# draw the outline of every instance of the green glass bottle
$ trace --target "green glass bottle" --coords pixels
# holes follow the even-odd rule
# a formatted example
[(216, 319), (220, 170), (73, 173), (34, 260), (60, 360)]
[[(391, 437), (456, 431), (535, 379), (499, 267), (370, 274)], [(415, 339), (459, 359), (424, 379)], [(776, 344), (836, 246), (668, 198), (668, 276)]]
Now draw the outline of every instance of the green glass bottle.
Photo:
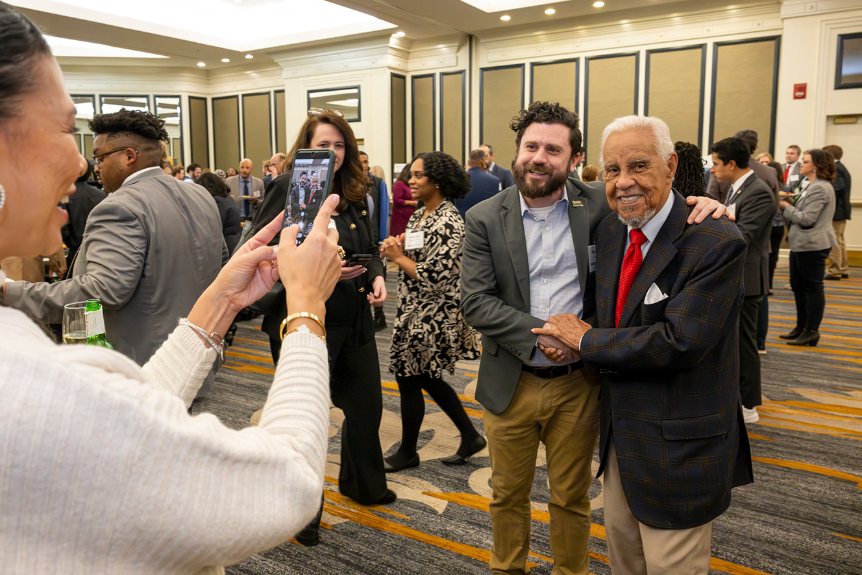
[(96, 299), (87, 300), (85, 311), (86, 319), (86, 333), (87, 337), (86, 342), (87, 345), (93, 345), (113, 349), (113, 346), (107, 341), (102, 308), (101, 307), (100, 300)]

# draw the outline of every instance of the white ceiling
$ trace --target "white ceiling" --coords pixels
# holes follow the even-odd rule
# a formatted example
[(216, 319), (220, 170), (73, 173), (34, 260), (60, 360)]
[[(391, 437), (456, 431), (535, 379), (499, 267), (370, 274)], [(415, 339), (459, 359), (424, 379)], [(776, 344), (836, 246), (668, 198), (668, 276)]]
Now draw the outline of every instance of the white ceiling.
[(167, 56), (114, 47), (101, 44), (80, 41), (46, 35), (45, 38), (51, 48), (52, 53), (56, 57), (99, 57), (122, 58), (146, 58), (165, 59)]
[[(606, 0), (603, 7), (595, 8), (592, 0), (244, 0), (152, 0), (135, 3), (106, 0), (6, 0), (18, 7), (40, 27), (45, 34), (90, 44), (55, 46), (56, 54), (67, 64), (81, 64), (92, 58), (106, 58), (100, 62), (115, 64), (110, 58), (119, 56), (111, 48), (145, 53), (150, 56), (133, 56), (125, 51), (122, 62), (130, 65), (195, 67), (201, 61), (208, 70), (227, 67), (272, 64), (269, 54), (300, 45), (307, 47), (339, 40), (391, 35), (395, 31), (406, 33), (406, 41), (424, 41), (454, 34), (471, 34), (483, 39), (584, 28), (629, 20), (670, 16), (747, 4), (779, 4), (779, 0)], [(544, 10), (554, 7), (555, 13), (548, 16)], [(511, 17), (502, 22), (500, 15)]]

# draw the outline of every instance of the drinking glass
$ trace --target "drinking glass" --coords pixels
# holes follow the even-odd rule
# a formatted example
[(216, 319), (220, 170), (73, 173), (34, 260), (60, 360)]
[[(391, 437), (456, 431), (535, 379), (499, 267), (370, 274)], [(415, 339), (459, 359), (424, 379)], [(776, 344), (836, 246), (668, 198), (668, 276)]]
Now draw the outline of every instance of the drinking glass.
[(85, 344), (87, 340), (86, 329), (86, 318), (85, 314), (87, 301), (66, 304), (64, 307), (62, 326), (63, 342), (67, 344)]

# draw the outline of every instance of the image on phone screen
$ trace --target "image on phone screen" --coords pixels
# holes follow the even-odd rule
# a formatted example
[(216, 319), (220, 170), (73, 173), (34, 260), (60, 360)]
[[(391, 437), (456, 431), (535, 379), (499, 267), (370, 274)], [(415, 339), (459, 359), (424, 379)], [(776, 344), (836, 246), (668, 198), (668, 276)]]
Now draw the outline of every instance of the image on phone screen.
[(297, 237), (297, 245), (301, 244), (312, 230), (314, 220), (324, 199), (328, 196), (331, 188), (332, 174), (330, 172), (335, 162), (335, 152), (327, 149), (317, 149), (315, 150), (299, 150), (296, 154), (293, 161), (291, 175), (290, 191), (286, 200), (283, 228), (296, 225), (300, 228)]

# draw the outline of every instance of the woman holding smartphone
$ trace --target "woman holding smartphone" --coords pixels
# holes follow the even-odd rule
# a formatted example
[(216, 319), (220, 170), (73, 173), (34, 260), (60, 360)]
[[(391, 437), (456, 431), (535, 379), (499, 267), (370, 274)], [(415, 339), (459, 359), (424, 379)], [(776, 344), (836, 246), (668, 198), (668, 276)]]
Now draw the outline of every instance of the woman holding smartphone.
[(459, 310), (461, 258), (465, 233), (464, 223), (452, 200), (464, 198), (471, 188), (469, 178), (455, 159), (441, 151), (418, 155), (411, 164), (409, 182), (413, 199), (424, 201), (424, 207), (417, 209), (408, 222), (405, 234), (385, 240), (379, 251), (400, 267), (397, 314), (393, 330), (390, 357), (390, 371), (395, 373), (401, 396), (402, 438), (400, 449), (386, 460), (386, 472), (393, 472), (420, 465), (417, 444), (425, 409), (422, 390), (426, 390), (461, 432), (461, 444), (455, 455), (441, 460), (446, 465), (461, 465), (486, 446), (486, 441), (475, 429), (455, 392), (442, 378), (444, 370), (453, 375), (455, 362), (464, 359), (476, 359), (479, 354), (477, 335), (466, 323)]
[[(364, 199), (365, 173), (360, 160), (358, 147), (352, 130), (339, 111), (310, 110), (285, 163), (285, 173), (271, 182), (253, 225), (254, 229), (279, 213), (290, 196), (293, 159), (299, 149), (333, 149), (336, 157), (331, 194), (339, 195), (339, 204), (332, 218), (338, 232), (342, 268), (340, 280), (326, 303), (327, 346), (330, 364), (330, 391), (333, 404), (343, 411), (339, 492), (364, 505), (392, 503), (396, 498), (396, 494), (387, 488), (379, 431), (382, 414), (381, 382), (371, 305), (382, 305), (387, 296), (383, 276), (383, 265), (372, 238), (371, 220)], [(270, 336), (274, 362), (278, 362), (278, 342), (287, 311), (280, 297), (265, 313), (262, 330)], [(316, 545), (319, 541), (319, 516), (295, 538), (304, 545)], [(371, 254), (366, 265), (347, 265), (354, 254)]]

